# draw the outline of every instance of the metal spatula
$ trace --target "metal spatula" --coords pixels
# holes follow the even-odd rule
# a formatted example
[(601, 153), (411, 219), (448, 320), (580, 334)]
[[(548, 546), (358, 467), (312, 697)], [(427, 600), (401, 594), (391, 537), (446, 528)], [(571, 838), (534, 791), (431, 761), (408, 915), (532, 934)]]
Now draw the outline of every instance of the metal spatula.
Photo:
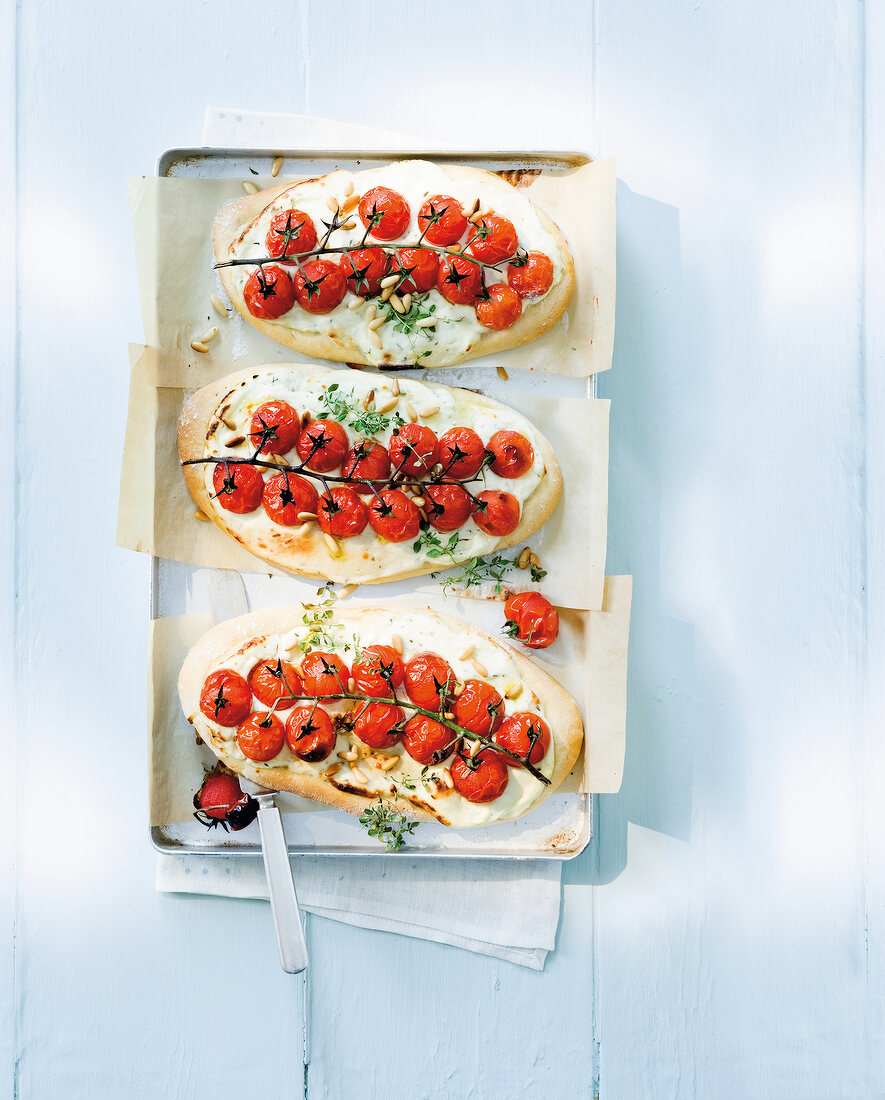
[[(241, 789), (256, 798), (259, 805), (258, 819), (264, 863), (281, 964), (285, 972), (295, 974), (304, 971), (308, 964), (307, 949), (280, 812), (275, 803), (273, 792), (241, 777), (240, 782)], [(209, 603), (215, 624), (248, 612), (248, 604), (244, 583), (239, 573), (231, 570), (215, 570), (209, 580)]]

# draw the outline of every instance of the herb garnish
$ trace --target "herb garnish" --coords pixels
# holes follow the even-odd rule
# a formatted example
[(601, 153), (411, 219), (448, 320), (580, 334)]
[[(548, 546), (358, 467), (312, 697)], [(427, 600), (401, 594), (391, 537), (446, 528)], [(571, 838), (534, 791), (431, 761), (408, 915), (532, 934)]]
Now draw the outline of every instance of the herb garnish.
[(456, 533), (451, 536), (445, 544), (428, 526), (421, 533), (419, 537), (412, 547), (414, 554), (424, 552), (428, 558), (434, 559), (446, 555), (457, 564), (454, 552), (457, 546), (464, 539)]
[(400, 851), (404, 845), (406, 835), (412, 834), (419, 823), (408, 820), (404, 814), (397, 813), (395, 807), (379, 797), (377, 804), (373, 804), (360, 814), (359, 821), (367, 830), (369, 836), (377, 837), (385, 846), (387, 851)]
[(341, 423), (348, 422), (357, 433), (371, 436), (390, 428), (403, 425), (405, 421), (399, 413), (389, 416), (378, 413), (374, 407), (374, 399), (370, 404), (370, 408), (366, 409), (358, 401), (353, 391), (346, 395), (342, 392), (338, 383), (333, 383), (323, 392), (321, 412), (326, 418), (331, 418)]

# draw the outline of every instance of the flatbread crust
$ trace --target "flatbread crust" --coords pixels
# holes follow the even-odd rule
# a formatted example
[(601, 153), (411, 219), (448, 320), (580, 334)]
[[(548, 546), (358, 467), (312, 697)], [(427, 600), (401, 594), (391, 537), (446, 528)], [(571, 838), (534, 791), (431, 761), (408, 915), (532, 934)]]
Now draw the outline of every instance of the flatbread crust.
[[(485, 330), (465, 353), (448, 361), (426, 364), (430, 368), (450, 366), (532, 342), (554, 325), (564, 313), (575, 287), (574, 263), (566, 240), (559, 228), (540, 208), (534, 207), (542, 225), (558, 244), (563, 260), (564, 274), (542, 301), (525, 308), (517, 321), (507, 329), (500, 331)], [(232, 268), (219, 268), (218, 273), (232, 304), (247, 321), (273, 340), (311, 357), (367, 365), (377, 364), (345, 334), (331, 335), (294, 330), (282, 323), (255, 318), (249, 311), (232, 275)], [(290, 192), (296, 206), (298, 188), (309, 183), (326, 185), (330, 195), (335, 195), (341, 173), (333, 172), (326, 175), (279, 185), (233, 201), (222, 207), (213, 225), (212, 239), (216, 263), (230, 259), (230, 247), (240, 241), (246, 230), (261, 213), (284, 194)], [(475, 177), (479, 190), (488, 179), (503, 182), (499, 176), (476, 168), (446, 165), (445, 171), (453, 177)], [(368, 243), (391, 247), (398, 242), (372, 241)], [(383, 363), (394, 366), (391, 358), (385, 355)], [(344, 311), (347, 305), (343, 303), (336, 309)]]
[[(538, 796), (527, 809), (497, 821), (513, 820), (537, 808), (564, 780), (575, 764), (583, 741), (583, 725), (577, 705), (565, 689), (524, 655), (496, 640), (465, 621), (430, 610), (409, 609), (427, 617), (428, 621), (442, 623), (459, 632), (468, 631), (483, 638), (507, 653), (519, 670), (525, 694), (535, 692), (551, 731), (556, 761), (549, 786), (539, 785)], [(258, 610), (212, 627), (192, 648), (185, 659), (178, 679), (178, 691), (184, 714), (202, 735), (209, 729), (199, 706), (200, 695), (206, 676), (243, 645), (256, 637), (286, 633), (300, 622), (304, 612), (302, 606)], [(245, 778), (262, 786), (296, 794), (355, 815), (362, 813), (371, 802), (377, 801), (378, 793), (349, 785), (343, 790), (321, 776), (297, 776), (285, 768), (255, 768), (250, 762), (226, 758), (222, 750), (208, 735), (203, 739), (224, 764)], [(421, 804), (421, 798), (408, 799), (400, 792), (383, 796), (401, 811), (419, 820), (435, 820), (450, 824), (444, 817), (445, 800), (440, 801), (438, 813)], [(354, 632), (365, 638), (372, 638), (372, 620), (375, 608), (336, 608), (334, 621), (352, 626)], [(453, 658), (454, 654), (441, 653), (443, 657)], [(331, 759), (319, 765), (326, 768)]]
[[(247, 539), (228, 522), (227, 513), (212, 500), (206, 489), (204, 465), (182, 466), (187, 486), (198, 507), (220, 528), (257, 557), (288, 572), (314, 579), (346, 583), (373, 584), (428, 574), (441, 568), (439, 561), (416, 559), (415, 568), (404, 570), (386, 569), (382, 543), (377, 557), (367, 559), (351, 545), (353, 540), (341, 539), (341, 556), (331, 558), (315, 523), (303, 528), (274, 528), (267, 540)], [(263, 370), (300, 372), (304, 377), (316, 377), (327, 373), (339, 381), (342, 371), (310, 364), (273, 365), (232, 373), (196, 392), (184, 405), (179, 421), (178, 443), (181, 461), (204, 457), (207, 433), (226, 397)], [(562, 491), (561, 470), (550, 443), (533, 428), (546, 472), (543, 479), (522, 507), (519, 525), (511, 534), (500, 539), (493, 552), (521, 543), (544, 524), (553, 512)], [(505, 409), (517, 428), (528, 421), (506, 405), (468, 390), (457, 389), (458, 399), (468, 407)], [(422, 381), (422, 387), (452, 392), (455, 388)], [(399, 383), (404, 394), (408, 391), (409, 381), (403, 378)]]

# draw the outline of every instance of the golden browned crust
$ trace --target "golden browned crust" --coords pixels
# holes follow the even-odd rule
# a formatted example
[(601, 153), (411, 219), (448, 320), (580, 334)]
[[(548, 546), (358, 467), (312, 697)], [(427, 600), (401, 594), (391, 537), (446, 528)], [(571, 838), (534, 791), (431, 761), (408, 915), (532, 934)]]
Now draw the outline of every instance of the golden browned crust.
[[(357, 815), (379, 797), (378, 792), (355, 788), (341, 789), (319, 775), (297, 775), (285, 768), (256, 768), (249, 762), (226, 756), (223, 742), (215, 739), (199, 708), (200, 693), (206, 676), (238, 649), (257, 637), (286, 633), (302, 620), (303, 607), (262, 609), (227, 621), (212, 628), (191, 649), (184, 662), (178, 679), (178, 691), (184, 713), (219, 759), (235, 772), (260, 785), (302, 796)], [(551, 731), (555, 762), (549, 785), (539, 785), (538, 795), (528, 808), (498, 821), (511, 820), (535, 809), (558, 788), (575, 764), (583, 741), (583, 725), (577, 705), (565, 689), (527, 657), (462, 620), (429, 610), (422, 610), (429, 622), (440, 622), (461, 633), (469, 631), (507, 652), (517, 665), (526, 695), (533, 692), (539, 701)], [(411, 817), (451, 824), (444, 818), (445, 802), (439, 803), (438, 813), (428, 804), (426, 809), (392, 791), (383, 797)], [(354, 631), (364, 637), (371, 637), (371, 619), (376, 610), (370, 607), (336, 608), (335, 621), (352, 624)], [(454, 654), (442, 653), (443, 657), (453, 658)]]
[[(316, 523), (300, 528), (272, 527), (266, 538), (248, 538), (231, 525), (224, 510), (212, 499), (206, 489), (204, 466), (200, 464), (181, 467), (189, 490), (198, 507), (219, 527), (257, 557), (284, 570), (314, 579), (348, 583), (372, 584), (424, 575), (439, 569), (439, 562), (417, 559), (414, 569), (391, 570), (389, 561), (385, 561), (385, 544), (377, 540), (377, 550), (367, 559), (362, 549), (351, 545), (352, 540), (341, 540), (340, 557), (331, 558)], [(182, 460), (204, 457), (207, 434), (223, 406), (225, 397), (267, 368), (278, 374), (289, 370), (311, 378), (326, 373), (338, 377), (341, 371), (306, 364), (254, 368), (229, 375), (196, 392), (185, 404), (179, 420), (179, 455)], [(545, 466), (545, 476), (524, 504), (518, 528), (496, 544), (495, 551), (521, 543), (544, 524), (553, 512), (561, 494), (562, 480), (561, 470), (549, 441), (536, 432), (541, 457)], [(501, 403), (471, 391), (457, 389), (458, 399), (468, 407), (506, 409), (517, 427), (525, 418)], [(452, 392), (455, 388), (422, 381), (421, 386)], [(400, 384), (404, 391), (410, 383), (403, 379)]]
[[(575, 286), (574, 263), (566, 240), (559, 228), (543, 211), (535, 207), (541, 223), (556, 241), (562, 255), (564, 268), (562, 277), (541, 302), (524, 311), (518, 320), (505, 331), (484, 331), (469, 350), (448, 362), (427, 364), (430, 368), (450, 366), (532, 342), (554, 325), (565, 312)], [(232, 268), (220, 268), (219, 273), (223, 285), (233, 305), (247, 321), (273, 340), (307, 356), (374, 366), (374, 361), (343, 334), (330, 335), (314, 332), (293, 330), (287, 325), (254, 317), (248, 310), (232, 276)], [(333, 172), (325, 176), (279, 185), (233, 201), (222, 207), (213, 225), (212, 238), (216, 262), (230, 259), (229, 248), (242, 238), (246, 228), (285, 193), (318, 179), (332, 181), (337, 173)], [(500, 178), (483, 170), (462, 166), (446, 166), (446, 171), (453, 176), (474, 176), (479, 180), (490, 176), (500, 183)]]

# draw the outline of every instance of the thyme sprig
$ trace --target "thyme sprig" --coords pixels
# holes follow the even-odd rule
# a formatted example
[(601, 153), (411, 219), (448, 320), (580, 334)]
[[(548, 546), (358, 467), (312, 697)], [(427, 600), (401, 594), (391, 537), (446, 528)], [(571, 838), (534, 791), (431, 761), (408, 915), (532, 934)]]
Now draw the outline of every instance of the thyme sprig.
[[(462, 571), (457, 575), (445, 577), (441, 582), (442, 591), (447, 597), (452, 591), (479, 587), (492, 580), (495, 584), (495, 593), (500, 594), (507, 576), (511, 571), (518, 568), (519, 555), (509, 558), (501, 554), (495, 554), (489, 557), (474, 557), (463, 564)], [(533, 563), (529, 563), (532, 582), (538, 583), (547, 575), (547, 571)], [(432, 576), (439, 576), (436, 571)]]
[(392, 427), (402, 426), (406, 422), (398, 412), (390, 416), (376, 412), (374, 398), (368, 409), (360, 403), (352, 390), (347, 395), (342, 391), (338, 383), (333, 383), (324, 391), (321, 401), (321, 413), (328, 418), (332, 418), (341, 423), (348, 422), (357, 433), (373, 436)]
[(409, 821), (405, 815), (397, 812), (395, 807), (379, 796), (378, 802), (366, 808), (359, 816), (360, 824), (367, 829), (369, 836), (376, 837), (385, 845), (387, 851), (399, 851), (403, 848), (406, 836), (412, 834), (419, 824), (415, 821)]
[(444, 544), (434, 531), (428, 526), (422, 530), (417, 540), (412, 547), (413, 552), (418, 553), (424, 552), (427, 557), (433, 559), (448, 556), (454, 564), (458, 564), (454, 552), (460, 542), (465, 540), (455, 532)]

